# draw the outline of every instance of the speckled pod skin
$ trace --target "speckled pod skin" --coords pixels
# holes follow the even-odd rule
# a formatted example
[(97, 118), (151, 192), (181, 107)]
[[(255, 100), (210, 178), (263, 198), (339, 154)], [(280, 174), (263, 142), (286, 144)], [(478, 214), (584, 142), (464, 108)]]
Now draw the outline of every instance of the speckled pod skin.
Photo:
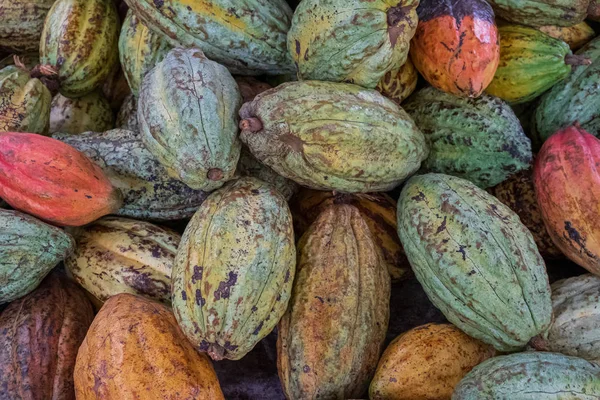
[(532, 160), (531, 142), (524, 133), (519, 121), (510, 107), (500, 99), (489, 95), (484, 95), (475, 99), (455, 96), (438, 90), (432, 87), (427, 87), (417, 92), (403, 106), (419, 127), (428, 141), (430, 149), (429, 157), (421, 164), (424, 170), (457, 176), (470, 181), (483, 188), (493, 186), (505, 180), (515, 173), (530, 167)]
[(166, 399), (189, 400), (224, 400), (217, 377), (209, 359), (205, 355), (197, 353), (182, 333), (171, 311), (165, 306), (145, 298), (129, 294), (119, 294), (108, 300), (96, 316), (78, 352), (74, 373), (75, 391), (77, 400), (102, 400), (125, 399), (147, 400)]
[(167, 39), (164, 35), (152, 31), (138, 18), (129, 10), (123, 24), (119, 39), (119, 53), (121, 65), (130, 88), (133, 94), (137, 96), (144, 76), (158, 63), (162, 61), (166, 55), (172, 48)]
[(450, 399), (455, 386), (474, 367), (489, 358), (495, 356), (495, 350), (490, 346), (470, 337), (451, 324), (435, 324), (431, 323), (414, 328), (398, 337), (387, 347), (380, 360), (374, 377), (370, 385), (369, 396), (370, 400), (385, 400)]
[(543, 95), (536, 109), (533, 121), (535, 132), (540, 141), (545, 141), (558, 130), (569, 126), (576, 122), (588, 132), (596, 136), (600, 135), (600, 88), (597, 83), (600, 78), (600, 38), (593, 40), (576, 54), (590, 57), (592, 63), (588, 65), (575, 66), (572, 73), (565, 79), (554, 86), (547, 93)]
[(336, 190), (344, 192), (373, 192), (390, 190), (416, 171), (429, 152), (424, 137), (412, 120), (402, 109), (376, 91), (364, 89), (356, 85), (329, 82), (303, 81), (286, 83), (260, 94), (251, 102), (244, 104), (240, 111), (242, 131), (240, 137), (257, 159), (281, 175), (310, 188), (322, 190)]
[(241, 144), (238, 138), (238, 111), (242, 101), (236, 82), (226, 68), (209, 59), (198, 49), (184, 49), (178, 48), (171, 51), (144, 79), (138, 101), (138, 120), (144, 143), (148, 149), (166, 168), (170, 176), (180, 180), (192, 188), (210, 191), (218, 188), (233, 177), (240, 154)]
[(485, 0), (463, 0), (458, 2), (451, 0), (421, 0), (418, 10), (419, 22), (416, 33), (411, 43), (411, 57), (417, 69), (430, 84), (439, 89), (463, 97), (478, 97), (493, 79), (499, 60), (499, 50), (498, 33), (492, 8)]
[(115, 120), (110, 104), (101, 92), (96, 91), (84, 96), (73, 99), (58, 94), (52, 99), (50, 114), (50, 133), (57, 133), (78, 134), (89, 131), (102, 132), (113, 128)]
[(405, 63), (407, 57), (410, 41), (414, 34), (418, 21), (416, 9), (420, 0), (303, 0), (294, 12), (291, 29), (288, 34), (288, 49), (297, 66), (299, 79), (354, 83), (364, 87), (373, 89), (387, 72)]
[(8, 66), (0, 70), (0, 131), (28, 132), (44, 134), (48, 132), (50, 110), (52, 97), (49, 91), (40, 80), (30, 77), (28, 72), (15, 66)]
[(274, 328), (286, 309), (291, 293), (296, 263), (296, 255), (291, 214), (284, 197), (272, 186), (255, 178), (246, 177), (232, 182), (225, 187), (211, 194), (198, 210), (186, 228), (176, 256), (173, 271), (173, 309), (178, 322), (186, 336), (197, 349), (208, 353), (213, 360), (227, 359), (238, 360), (245, 355)]
[(411, 60), (407, 59), (405, 63), (400, 68), (391, 70), (384, 75), (379, 82), (376, 89), (386, 97), (400, 105), (403, 101), (411, 95), (417, 86), (418, 74)]
[(16, 211), (0, 209), (0, 244), (0, 272), (0, 304), (8, 303), (27, 294), (36, 288), (47, 274), (61, 261), (73, 251), (74, 242), (71, 236), (60, 229), (44, 223), (31, 216)]
[(130, 130), (116, 129), (102, 133), (89, 132), (74, 136), (70, 135), (55, 135), (54, 137), (70, 145), (84, 153), (100, 166), (112, 184), (122, 192), (124, 200), (121, 208), (114, 212), (119, 215), (138, 219), (159, 220), (174, 220), (188, 218), (192, 216), (207, 196), (206, 192), (192, 189), (183, 183), (168, 176), (167, 171), (145, 147), (139, 134)]
[(492, 345), (499, 351), (510, 352), (523, 348), (531, 338), (548, 328), (552, 313), (549, 284), (544, 262), (529, 231), (520, 221), (518, 216), (494, 197), (466, 180), (442, 174), (427, 174), (411, 178), (402, 191), (398, 205), (398, 233), (415, 274), (433, 304), (442, 311), (448, 320), (470, 336)]
[(0, 2), (0, 14), (2, 17), (2, 24), (0, 24), (0, 50), (4, 49), (8, 52), (20, 53), (39, 50), (40, 38), (46, 15), (56, 0), (4, 0)]
[(294, 72), (293, 63), (286, 49), (286, 36), (291, 24), (292, 11), (285, 0), (221, 0), (203, 1), (181, 0), (125, 0), (132, 12), (153, 30), (166, 35), (173, 46), (194, 47), (201, 48), (208, 58), (226, 66), (231, 72), (246, 75), (260, 75), (265, 74), (278, 75)]
[(57, 273), (53, 273), (47, 277), (37, 289), (28, 295), (10, 304), (0, 316), (0, 398), (7, 399), (50, 400), (75, 400), (73, 373), (78, 350), (94, 317), (93, 308), (83, 292), (72, 282)]
[(89, 93), (100, 86), (118, 64), (118, 49), (119, 19), (113, 0), (57, 0), (49, 12), (43, 29), (40, 45), (40, 64), (52, 67), (57, 73), (49, 78), (58, 81), (61, 94), (68, 97), (79, 97)]
[(490, 359), (476, 367), (460, 382), (452, 396), (452, 400), (490, 400), (494, 399), (527, 400), (562, 400), (571, 399), (592, 400), (600, 397), (600, 366), (582, 359), (555, 353), (537, 352), (524, 352)]
[(600, 192), (600, 176), (596, 167), (600, 161), (600, 140), (578, 127), (569, 127), (553, 135), (546, 141), (538, 154), (534, 168), (534, 184), (538, 202), (548, 233), (558, 248), (570, 259), (593, 273), (600, 275)]
[(366, 223), (357, 208), (343, 204), (327, 208), (302, 237), (298, 245), (298, 270), (289, 307), (279, 324), (277, 348), (279, 376), (287, 399), (333, 399), (340, 400), (360, 397), (367, 389), (376, 367), (383, 346), (389, 318), (390, 278), (378, 248)]
[(591, 0), (488, 0), (495, 12), (497, 17), (519, 24), (532, 26), (536, 27), (548, 25), (565, 26), (572, 26), (583, 21), (586, 17), (588, 6)]
[(119, 293), (137, 294), (170, 305), (171, 299), (171, 273), (176, 251), (181, 238), (179, 234), (171, 230), (146, 222), (116, 217), (106, 217), (78, 230), (75, 234), (77, 245), (73, 254), (65, 259), (65, 265), (77, 283), (102, 302)]
[(122, 129), (131, 131), (135, 132), (139, 132), (139, 127), (137, 115), (137, 101), (134, 95), (130, 94), (131, 95), (127, 96), (120, 109), (117, 115), (115, 125), (117, 129)]
[(592, 27), (585, 22), (582, 22), (576, 25), (568, 27), (551, 26), (544, 26), (537, 28), (541, 31), (552, 37), (563, 41), (568, 44), (572, 51), (576, 51), (594, 38), (596, 35)]
[(551, 37), (533, 28), (516, 25), (507, 25), (499, 27), (500, 41), (500, 62), (493, 80), (487, 88), (487, 93), (501, 98), (512, 104), (523, 103), (534, 99), (568, 76), (571, 71), (571, 65), (567, 64), (567, 56), (571, 55), (570, 47), (564, 42)]

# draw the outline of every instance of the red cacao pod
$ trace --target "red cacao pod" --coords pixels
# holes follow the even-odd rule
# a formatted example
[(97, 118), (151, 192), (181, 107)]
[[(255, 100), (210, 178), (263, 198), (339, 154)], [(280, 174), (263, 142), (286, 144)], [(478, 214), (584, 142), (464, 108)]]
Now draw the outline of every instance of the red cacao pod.
[(600, 275), (600, 175), (597, 167), (600, 163), (600, 140), (577, 126), (572, 126), (555, 133), (544, 143), (537, 157), (534, 169), (534, 182), (537, 199), (547, 231), (555, 244), (568, 258), (595, 274)]
[(0, 137), (0, 197), (14, 208), (28, 213), (55, 224), (71, 226), (81, 226), (93, 221), (120, 208), (122, 201), (121, 193), (113, 187), (101, 169), (84, 155), (70, 146), (54, 139), (35, 134), (25, 133), (1, 132)]

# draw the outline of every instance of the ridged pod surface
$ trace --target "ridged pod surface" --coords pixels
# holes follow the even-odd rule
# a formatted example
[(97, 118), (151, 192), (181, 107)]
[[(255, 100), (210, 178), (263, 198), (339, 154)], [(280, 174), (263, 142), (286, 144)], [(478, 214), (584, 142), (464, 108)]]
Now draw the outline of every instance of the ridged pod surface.
[(385, 191), (393, 188), (419, 169), (421, 162), (427, 157), (428, 149), (424, 137), (412, 120), (402, 109), (376, 91), (364, 89), (356, 85), (329, 82), (303, 81), (286, 83), (260, 94), (251, 102), (244, 104), (240, 111), (242, 132), (240, 137), (256, 158), (283, 176), (310, 188), (324, 190), (337, 190), (345, 192), (364, 192)]
[(102, 132), (113, 128), (115, 119), (109, 102), (100, 91), (96, 91), (81, 97), (73, 99), (58, 94), (52, 99), (50, 114), (50, 133), (55, 133), (78, 134), (89, 131)]
[(100, 86), (118, 64), (118, 49), (119, 19), (113, 0), (57, 0), (49, 12), (45, 22), (40, 44), (40, 63), (53, 69), (54, 73), (43, 73), (49, 78), (57, 81), (62, 95), (69, 97), (79, 97), (89, 93)]
[(122, 196), (118, 189), (114, 188), (101, 169), (83, 154), (72, 147), (52, 138), (26, 133), (2, 132), (0, 136), (0, 196), (14, 208), (59, 225), (81, 226), (118, 210), (122, 203)]
[(497, 16), (501, 18), (515, 23), (537, 27), (547, 25), (568, 26), (572, 26), (582, 22), (585, 18), (590, 0), (489, 0)]
[(495, 356), (495, 350), (490, 346), (470, 337), (451, 324), (435, 324), (431, 323), (414, 328), (394, 339), (386, 349), (380, 360), (374, 377), (370, 385), (369, 396), (370, 400), (381, 400), (450, 399), (455, 386), (474, 367), (489, 358)]
[(343, 204), (329, 207), (319, 217), (302, 237), (298, 245), (298, 268), (289, 307), (279, 324), (277, 346), (279, 374), (287, 399), (333, 399), (340, 400), (359, 397), (366, 391), (375, 370), (383, 346), (389, 318), (390, 280), (385, 264), (368, 227), (358, 209), (350, 205)]
[(38, 51), (40, 43), (40, 38), (46, 16), (53, 4), (57, 0), (2, 0), (0, 3), (0, 14), (2, 17), (2, 24), (0, 24), (0, 50), (5, 50), (18, 53)]
[(569, 27), (549, 26), (544, 26), (537, 28), (541, 31), (552, 37), (563, 41), (568, 44), (572, 51), (576, 51), (596, 36), (595, 32), (592, 27), (585, 22), (580, 23)]
[(499, 62), (499, 49), (498, 32), (495, 22), (493, 10), (485, 0), (421, 0), (417, 11), (419, 15), (419, 23), (410, 48), (412, 59), (417, 69), (431, 85), (446, 92), (465, 97), (478, 97), (492, 81)]
[(44, 400), (75, 400), (73, 373), (78, 350), (94, 317), (92, 306), (83, 292), (73, 283), (57, 273), (53, 273), (47, 277), (37, 289), (28, 295), (10, 304), (0, 316), (0, 399)]
[(403, 279), (412, 274), (409, 264), (397, 234), (397, 206), (396, 201), (386, 194), (382, 193), (358, 194), (349, 194), (326, 191), (320, 191), (308, 189), (303, 189), (292, 199), (291, 208), (297, 237), (301, 237), (325, 209), (334, 204), (348, 204), (357, 208), (370, 229), (374, 241), (381, 251), (388, 268), (392, 281), (397, 281)]
[(96, 400), (125, 399), (148, 400), (165, 399), (224, 400), (217, 377), (209, 359), (205, 355), (197, 353), (182, 333), (170, 309), (163, 305), (142, 297), (129, 294), (119, 294), (108, 300), (95, 318), (78, 352), (74, 374), (75, 389), (77, 400)]
[(186, 49), (176, 48), (168, 53), (164, 60), (148, 73), (144, 79), (138, 101), (138, 119), (143, 141), (147, 148), (166, 168), (170, 176), (180, 180), (192, 188), (210, 191), (218, 188), (233, 177), (240, 154), (241, 144), (238, 138), (238, 111), (242, 101), (236, 82), (224, 66), (208, 59), (199, 49)]
[(194, 47), (201, 48), (208, 58), (226, 66), (231, 72), (246, 75), (258, 75), (267, 74), (278, 75), (293, 72), (293, 63), (287, 51), (286, 36), (291, 24), (292, 11), (285, 0), (203, 0), (199, 1), (185, 0), (125, 0), (131, 10), (151, 29), (167, 36), (173, 46)]
[(149, 29), (143, 22), (130, 11), (129, 11), (123, 23), (119, 39), (119, 53), (121, 65), (130, 88), (133, 94), (137, 96), (144, 76), (158, 63), (162, 61), (166, 55), (172, 48), (166, 37)]
[(181, 238), (175, 231), (146, 222), (116, 217), (105, 217), (92, 224), (78, 230), (75, 234), (77, 243), (74, 253), (65, 260), (65, 265), (77, 283), (102, 302), (119, 293), (137, 294), (170, 305), (171, 299), (171, 273), (176, 251)]
[(500, 399), (523, 400), (527, 399), (544, 400), (555, 400), (572, 399), (591, 400), (600, 398), (600, 365), (589, 362), (580, 358), (567, 356), (555, 353), (537, 352), (523, 352), (489, 359), (473, 369), (458, 385), (451, 400), (467, 400)]
[(54, 135), (54, 137), (72, 146), (90, 157), (104, 172), (113, 185), (121, 191), (124, 199), (122, 207), (112, 213), (138, 219), (161, 220), (174, 220), (188, 218), (192, 216), (208, 194), (202, 191), (192, 189), (180, 181), (170, 177), (166, 170), (146, 148), (141, 139), (140, 134), (129, 130), (117, 129), (101, 133), (89, 132), (78, 135)]
[(48, 132), (50, 110), (52, 97), (49, 91), (40, 80), (30, 77), (29, 73), (25, 70), (15, 66), (8, 66), (0, 70), (0, 131), (28, 132), (44, 134)]
[(524, 347), (530, 339), (549, 327), (552, 313), (549, 284), (544, 262), (529, 231), (520, 221), (518, 216), (494, 197), (466, 180), (442, 174), (428, 174), (411, 178), (402, 191), (398, 205), (398, 233), (415, 274), (433, 304), (440, 309), (447, 319), (467, 334), (493, 346), (500, 351), (515, 351)]
[(353, 83), (364, 87), (373, 89), (387, 72), (405, 63), (408, 53), (410, 41), (415, 32), (418, 19), (416, 10), (419, 0), (305, 0), (300, 3), (293, 16), (291, 29), (288, 34), (287, 48), (298, 68), (299, 79)]
[(139, 132), (139, 127), (137, 115), (137, 100), (133, 94), (128, 95), (120, 108), (117, 115), (115, 125), (117, 129), (122, 129), (131, 131), (135, 132)]
[(36, 288), (48, 273), (60, 262), (73, 251), (74, 241), (72, 237), (60, 229), (42, 222), (33, 217), (16, 211), (0, 209), (0, 259), (0, 304), (8, 303), (27, 294)]
[(413, 93), (417, 85), (418, 77), (418, 73), (409, 57), (404, 64), (397, 69), (394, 69), (388, 72), (382, 77), (377, 86), (376, 89), (386, 97), (392, 100), (398, 104), (400, 104)]
[(515, 173), (530, 167), (532, 160), (531, 143), (525, 134), (517, 117), (510, 107), (500, 99), (485, 94), (478, 98), (465, 98), (442, 92), (432, 87), (427, 87), (417, 92), (403, 106), (419, 127), (428, 141), (430, 149), (429, 157), (421, 164), (424, 170), (457, 176), (471, 181), (480, 187), (485, 188), (499, 184)]
[(536, 159), (534, 170), (534, 184), (537, 198), (548, 233), (558, 248), (570, 259), (593, 273), (600, 275), (600, 177), (597, 166), (600, 162), (600, 140), (578, 127), (569, 127), (553, 135), (545, 142)]
[(239, 360), (274, 328), (286, 309), (291, 293), (296, 263), (296, 256), (291, 215), (285, 199), (274, 187), (255, 178), (246, 177), (238, 179), (210, 195), (198, 210), (186, 228), (176, 256), (172, 275), (174, 312), (180, 326), (192, 344), (201, 351), (206, 352), (215, 360), (228, 359)]

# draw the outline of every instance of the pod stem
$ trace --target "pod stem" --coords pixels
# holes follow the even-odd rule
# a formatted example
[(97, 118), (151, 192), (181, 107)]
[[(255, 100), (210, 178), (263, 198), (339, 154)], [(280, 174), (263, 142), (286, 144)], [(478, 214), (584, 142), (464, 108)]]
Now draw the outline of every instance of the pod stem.
[(589, 57), (585, 56), (571, 54), (567, 54), (569, 55), (566, 55), (564, 60), (566, 65), (576, 66), (585, 65), (589, 65), (593, 62), (592, 61)]
[(49, 90), (53, 96), (59, 91), (60, 85), (58, 78), (58, 72), (53, 66), (49, 65), (44, 65), (40, 64), (33, 68), (30, 74), (31, 77), (39, 79)]
[(20, 57), (17, 55), (13, 55), (13, 59), (15, 66), (17, 66), (19, 68), (29, 72), (27, 68), (23, 62), (22, 62)]
[(248, 131), (254, 133), (259, 131), (263, 129), (263, 125), (261, 121), (257, 118), (253, 117), (249, 118), (248, 118), (241, 121), (239, 126), (241, 130), (246, 131)]
[(207, 351), (212, 360), (216, 361), (220, 361), (224, 359), (225, 351), (225, 349), (221, 346), (217, 344), (214, 344), (209, 347), (208, 351)]
[(529, 341), (529, 345), (535, 349), (539, 351), (549, 351), (548, 345), (546, 340), (541, 336), (543, 335), (539, 335), (534, 337)]

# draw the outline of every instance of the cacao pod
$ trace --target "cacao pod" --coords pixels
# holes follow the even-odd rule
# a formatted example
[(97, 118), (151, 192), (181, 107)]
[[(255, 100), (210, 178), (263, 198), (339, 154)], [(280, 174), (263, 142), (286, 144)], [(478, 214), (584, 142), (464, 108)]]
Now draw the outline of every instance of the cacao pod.
[(576, 25), (568, 27), (550, 26), (544, 26), (537, 28), (542, 32), (552, 37), (563, 41), (568, 44), (572, 51), (576, 51), (596, 36), (594, 31), (591, 26), (584, 22), (582, 22)]
[(492, 345), (499, 351), (515, 351), (524, 347), (530, 339), (548, 328), (551, 318), (550, 288), (544, 262), (539, 253), (532, 236), (516, 214), (494, 197), (466, 180), (442, 174), (428, 174), (411, 178), (402, 191), (398, 204), (398, 233), (414, 272), (433, 304), (441, 310), (448, 320), (470, 336)]
[(497, 16), (511, 22), (537, 27), (547, 25), (568, 26), (572, 26), (581, 22), (585, 19), (590, 0), (489, 0)]
[(242, 132), (240, 137), (256, 158), (279, 174), (307, 187), (322, 190), (337, 190), (347, 192), (372, 192), (392, 189), (417, 170), (427, 155), (428, 150), (425, 139), (410, 117), (400, 107), (377, 92), (349, 84), (312, 81), (286, 83), (258, 95), (252, 102), (244, 104), (240, 111)]
[(110, 104), (101, 92), (96, 91), (82, 97), (74, 99), (68, 98), (58, 94), (52, 99), (50, 114), (50, 133), (55, 133), (78, 134), (88, 131), (95, 131), (102, 132), (113, 128), (114, 124), (114, 116)]
[(417, 85), (418, 77), (418, 73), (409, 57), (404, 64), (400, 68), (389, 71), (384, 76), (379, 82), (376, 89), (386, 97), (394, 101), (399, 105), (413, 93)]
[(182, 333), (171, 311), (163, 305), (142, 297), (123, 293), (112, 297), (103, 306), (94, 320), (78, 352), (74, 373), (75, 391), (78, 400), (100, 399), (105, 400), (130, 399), (142, 400), (171, 399), (224, 400), (217, 377), (207, 356), (197, 353)]
[(279, 324), (277, 346), (279, 374), (287, 399), (334, 399), (341, 400), (360, 396), (367, 388), (376, 368), (387, 330), (389, 315), (390, 279), (385, 264), (369, 229), (357, 208), (344, 203), (327, 208), (302, 237), (298, 245), (298, 270), (289, 307)]
[(238, 130), (238, 120), (237, 113), (241, 104), (241, 98), (236, 82), (226, 68), (206, 58), (200, 50), (176, 48), (168, 53), (164, 60), (160, 63), (144, 78), (138, 102), (138, 119), (143, 141), (147, 148), (166, 168), (170, 176), (180, 180), (192, 188), (210, 191), (220, 187), (233, 177), (240, 153), (241, 144), (237, 136)]
[(84, 225), (119, 209), (122, 202), (122, 196), (118, 189), (114, 188), (100, 168), (84, 155), (70, 146), (52, 138), (26, 133), (0, 132), (0, 196), (15, 209), (21, 210), (45, 220), (60, 225), (77, 226)]
[(39, 50), (40, 38), (46, 16), (55, 1), (56, 0), (2, 0), (0, 3), (0, 14), (2, 17), (2, 24), (0, 24), (0, 49), (4, 49), (9, 51), (19, 53), (35, 51)]
[(130, 94), (125, 100), (122, 105), (117, 115), (116, 122), (116, 128), (135, 132), (139, 132), (139, 128), (137, 116), (137, 101), (134, 95)]

